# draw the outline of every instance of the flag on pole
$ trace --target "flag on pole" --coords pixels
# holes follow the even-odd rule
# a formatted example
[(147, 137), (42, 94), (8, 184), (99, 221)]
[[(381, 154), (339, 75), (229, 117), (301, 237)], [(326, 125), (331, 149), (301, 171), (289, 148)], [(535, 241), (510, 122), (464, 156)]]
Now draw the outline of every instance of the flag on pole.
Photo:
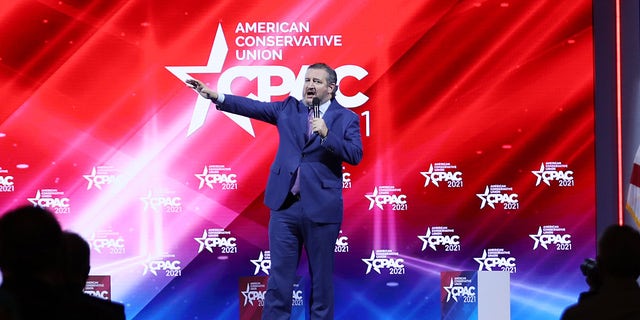
[(628, 190), (626, 205), (626, 209), (630, 214), (636, 229), (640, 229), (640, 219), (638, 215), (640, 212), (640, 146), (636, 152), (630, 178), (630, 182)]

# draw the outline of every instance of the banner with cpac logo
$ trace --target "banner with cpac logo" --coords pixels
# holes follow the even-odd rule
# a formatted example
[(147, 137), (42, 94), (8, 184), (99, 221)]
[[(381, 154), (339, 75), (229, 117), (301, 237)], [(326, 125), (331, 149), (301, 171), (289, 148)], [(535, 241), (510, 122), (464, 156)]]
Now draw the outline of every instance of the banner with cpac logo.
[(472, 271), (445, 271), (440, 273), (441, 285), (441, 320), (510, 320), (510, 274), (506, 272)]
[[(65, 228), (79, 233), (90, 243), (92, 273), (110, 277), (109, 298), (125, 304), (128, 319), (238, 319), (244, 310), (260, 304), (261, 284), (238, 279), (268, 277), (272, 265), (268, 237), (270, 211), (263, 203), (267, 179), (278, 145), (278, 131), (270, 124), (223, 112), (184, 84), (186, 79), (197, 78), (219, 92), (272, 102), (301, 97), (306, 69), (315, 62), (325, 62), (337, 71), (336, 101), (359, 117), (364, 157), (359, 165), (342, 164), (343, 219), (335, 246), (335, 318), (354, 319), (441, 319), (441, 272), (456, 270), (509, 273), (510, 317), (521, 320), (555, 320), (586, 286), (578, 267), (585, 257), (595, 256), (594, 43), (591, 0), (493, 0), (471, 1), (439, 0), (384, 2), (380, 0), (304, 2), (289, 0), (156, 1), (116, 0), (94, 3), (18, 0), (0, 8), (0, 40), (9, 44), (0, 50), (0, 213), (25, 204), (50, 209)], [(299, 306), (302, 311), (309, 306), (309, 273), (305, 250), (301, 249)], [(453, 289), (450, 301), (463, 300), (469, 289)]]

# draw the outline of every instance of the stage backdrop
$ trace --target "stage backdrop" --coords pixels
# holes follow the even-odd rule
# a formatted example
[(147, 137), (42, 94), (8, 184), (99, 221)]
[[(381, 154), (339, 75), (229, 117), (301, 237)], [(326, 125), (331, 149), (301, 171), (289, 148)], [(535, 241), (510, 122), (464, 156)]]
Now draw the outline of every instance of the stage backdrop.
[[(258, 304), (264, 288), (250, 276), (267, 276), (270, 265), (267, 238), (268, 210), (262, 203), (267, 175), (277, 146), (277, 133), (271, 125), (219, 112), (184, 84), (185, 78), (196, 77), (221, 91), (268, 101), (301, 96), (304, 71), (308, 65), (321, 60), (336, 68), (340, 80), (337, 101), (360, 116), (365, 158), (359, 166), (344, 166), (345, 219), (336, 246), (336, 319), (440, 319), (443, 300), (473, 301), (473, 288), (440, 284), (442, 271), (509, 271), (512, 320), (556, 319), (586, 286), (578, 267), (584, 258), (594, 256), (595, 218), (592, 1), (586, 0), (355, 1), (267, 1), (45, 0), (13, 1), (0, 7), (0, 211), (23, 205), (42, 206), (54, 212), (65, 228), (81, 233), (92, 245), (92, 275), (106, 276), (111, 299), (125, 303), (129, 319), (237, 319), (243, 306)], [(302, 296), (309, 294), (305, 259), (300, 266)]]

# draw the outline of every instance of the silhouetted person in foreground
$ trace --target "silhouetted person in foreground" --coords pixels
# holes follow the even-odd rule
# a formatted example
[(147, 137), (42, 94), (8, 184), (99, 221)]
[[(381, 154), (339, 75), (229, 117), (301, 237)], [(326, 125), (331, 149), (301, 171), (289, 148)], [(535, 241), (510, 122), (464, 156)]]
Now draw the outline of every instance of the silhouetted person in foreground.
[(9, 212), (0, 217), (0, 269), (3, 275), (3, 281), (1, 289), (12, 303), (11, 312), (13, 316), (23, 320), (30, 319), (51, 319), (55, 317), (63, 320), (64, 310), (64, 300), (56, 287), (61, 281), (59, 270), (62, 246), (62, 230), (56, 218), (49, 212), (37, 207), (22, 207)]
[(0, 268), (3, 280), (0, 290), (0, 296), (4, 297), (0, 303), (0, 315), (12, 320), (51, 319), (79, 320), (92, 319), (120, 319), (111, 310), (71, 297), (66, 288), (64, 272), (65, 262), (64, 258), (65, 243), (61, 226), (53, 214), (43, 208), (26, 206), (10, 211), (0, 217)]
[(598, 242), (598, 250), (595, 265), (583, 265), (583, 272), (587, 277), (587, 282), (590, 287), (589, 291), (581, 294), (578, 303), (566, 308), (560, 320), (640, 320), (640, 287), (636, 281), (640, 274), (640, 233), (629, 226), (612, 225), (605, 230)]
[(104, 312), (108, 315), (108, 319), (116, 319), (125, 320), (125, 316), (124, 305), (87, 294), (83, 291), (89, 276), (90, 268), (90, 248), (88, 243), (78, 234), (71, 232), (63, 232), (64, 252), (64, 287), (68, 296), (72, 302), (83, 305), (88, 305), (94, 308), (105, 309)]

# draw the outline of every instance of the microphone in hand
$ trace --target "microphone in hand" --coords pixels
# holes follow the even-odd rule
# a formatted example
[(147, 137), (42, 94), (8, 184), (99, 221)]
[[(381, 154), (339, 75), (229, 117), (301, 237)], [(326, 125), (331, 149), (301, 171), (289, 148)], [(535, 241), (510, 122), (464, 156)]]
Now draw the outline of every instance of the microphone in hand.
[(320, 118), (320, 112), (319, 110), (320, 100), (318, 97), (314, 97), (312, 100), (313, 111), (314, 113), (314, 118)]

